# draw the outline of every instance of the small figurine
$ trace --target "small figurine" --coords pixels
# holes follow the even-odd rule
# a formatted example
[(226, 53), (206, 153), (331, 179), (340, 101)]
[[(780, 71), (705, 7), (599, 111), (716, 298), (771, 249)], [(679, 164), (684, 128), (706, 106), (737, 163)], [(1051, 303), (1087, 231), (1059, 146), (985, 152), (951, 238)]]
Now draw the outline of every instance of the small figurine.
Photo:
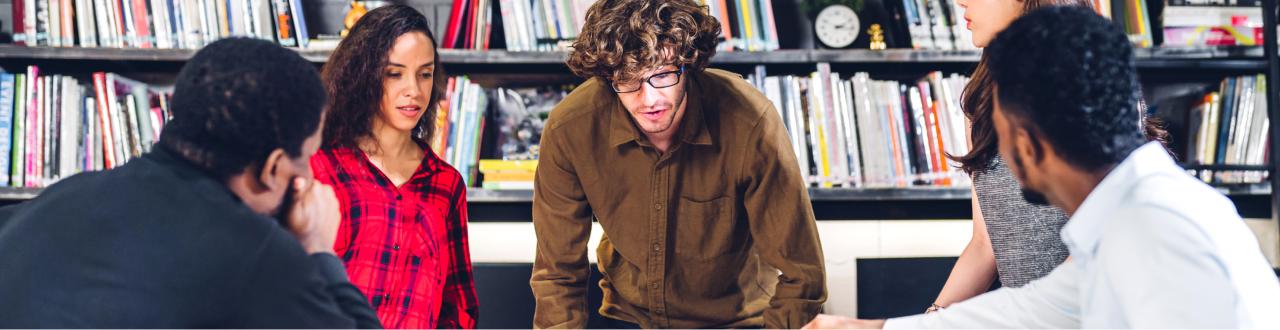
[(887, 45), (885, 41), (884, 32), (881, 28), (880, 24), (872, 24), (869, 28), (867, 32), (870, 36), (871, 40), (870, 41), (869, 48), (872, 50), (883, 50), (887, 48)]
[(340, 37), (346, 37), (349, 31), (361, 17), (367, 13), (367, 9), (364, 4), (359, 1), (351, 1), (351, 9), (344, 18), (344, 29), (340, 31)]

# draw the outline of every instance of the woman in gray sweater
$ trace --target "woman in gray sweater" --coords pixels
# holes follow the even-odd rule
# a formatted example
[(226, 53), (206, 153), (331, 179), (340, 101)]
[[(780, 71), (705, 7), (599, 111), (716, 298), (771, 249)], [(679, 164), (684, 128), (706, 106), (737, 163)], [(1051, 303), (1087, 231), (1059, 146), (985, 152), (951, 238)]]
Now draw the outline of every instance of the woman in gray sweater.
[[(971, 152), (954, 158), (973, 179), (973, 232), (971, 240), (960, 256), (940, 294), (928, 311), (937, 310), (988, 291), (997, 276), (1004, 287), (1019, 287), (1045, 275), (1068, 258), (1068, 252), (1058, 233), (1068, 218), (1061, 210), (1048, 205), (1039, 195), (1023, 193), (1013, 175), (997, 154), (997, 142), (992, 120), (994, 84), (987, 72), (988, 59), (984, 54), (964, 91), (962, 101), (964, 110), (970, 122)], [(975, 46), (984, 47), (1001, 31), (1023, 13), (1045, 6), (1092, 6), (1088, 0), (956, 0), (965, 9), (964, 16)], [(1160, 140), (1165, 133), (1153, 121), (1145, 123), (1149, 138)]]

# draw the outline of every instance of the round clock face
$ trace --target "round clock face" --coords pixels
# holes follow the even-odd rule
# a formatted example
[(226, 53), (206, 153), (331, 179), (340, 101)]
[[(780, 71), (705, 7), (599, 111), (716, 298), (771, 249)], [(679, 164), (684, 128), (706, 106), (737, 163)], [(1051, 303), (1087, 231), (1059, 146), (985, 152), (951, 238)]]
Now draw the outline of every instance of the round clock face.
[(815, 33), (819, 41), (828, 47), (835, 48), (843, 48), (848, 46), (856, 40), (860, 29), (860, 22), (855, 12), (849, 7), (842, 5), (831, 5), (822, 10), (817, 16), (814, 22)]

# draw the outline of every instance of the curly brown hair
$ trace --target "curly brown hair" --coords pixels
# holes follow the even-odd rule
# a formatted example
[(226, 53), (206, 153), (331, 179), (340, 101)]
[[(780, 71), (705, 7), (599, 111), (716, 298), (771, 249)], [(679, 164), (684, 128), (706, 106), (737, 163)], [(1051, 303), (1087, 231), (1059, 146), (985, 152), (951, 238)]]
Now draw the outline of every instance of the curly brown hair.
[[(426, 34), (434, 51), (438, 49), (436, 39), (430, 29), (426, 17), (413, 8), (405, 5), (393, 4), (368, 11), (351, 29), (348, 36), (343, 39), (332, 53), (321, 74), (330, 103), (330, 108), (325, 120), (324, 145), (355, 147), (357, 139), (371, 136), (372, 117), (379, 113), (384, 89), (382, 75), (387, 64), (390, 50), (398, 37), (411, 32), (420, 32)], [(424, 114), (414, 131), (413, 138), (424, 145), (435, 133), (434, 123), (440, 98), (444, 93), (442, 89), (448, 80), (442, 70), (437, 51), (432, 91)]]
[(583, 30), (574, 42), (566, 63), (573, 73), (584, 78), (596, 77), (610, 81), (626, 81), (638, 79), (643, 71), (666, 65), (683, 66), (688, 70), (697, 72), (706, 68), (715, 51), (720, 30), (720, 23), (708, 13), (706, 8), (693, 0), (674, 0), (664, 1), (642, 0), (606, 0), (596, 2), (587, 12)]

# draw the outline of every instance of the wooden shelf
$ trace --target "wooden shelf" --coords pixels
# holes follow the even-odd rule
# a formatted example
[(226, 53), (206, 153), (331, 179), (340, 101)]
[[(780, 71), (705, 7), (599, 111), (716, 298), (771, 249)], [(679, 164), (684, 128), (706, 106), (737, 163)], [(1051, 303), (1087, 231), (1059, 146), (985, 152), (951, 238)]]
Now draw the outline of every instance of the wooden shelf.
[[(870, 50), (803, 50), (791, 49), (766, 52), (719, 52), (711, 61), (716, 64), (752, 65), (757, 64), (803, 64), (824, 62), (835, 63), (922, 63), (976, 63), (982, 53), (977, 50), (947, 51), (898, 49), (874, 51)], [(1192, 68), (1258, 70), (1265, 68), (1266, 62), (1259, 47), (1228, 47), (1224, 48), (1178, 48), (1136, 49), (1136, 55), (1140, 68)], [(196, 51), (189, 49), (77, 48), (73, 47), (31, 47), (0, 45), (0, 60), (52, 61), (117, 61), (140, 62), (182, 62), (188, 60)], [(563, 65), (567, 52), (510, 52), (502, 50), (483, 51), (442, 49), (439, 54), (443, 62), (451, 64), (536, 65)], [(317, 63), (326, 62), (331, 50), (297, 50), (304, 58)]]

